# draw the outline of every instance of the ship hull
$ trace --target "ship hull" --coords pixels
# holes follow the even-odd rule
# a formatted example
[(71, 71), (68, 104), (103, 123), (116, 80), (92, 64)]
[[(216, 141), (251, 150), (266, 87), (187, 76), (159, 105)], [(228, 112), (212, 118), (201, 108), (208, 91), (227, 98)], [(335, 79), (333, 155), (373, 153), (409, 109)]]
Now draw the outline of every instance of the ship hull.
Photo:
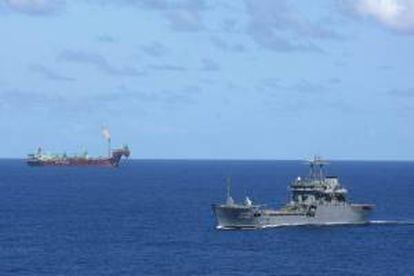
[(215, 215), (217, 222), (217, 229), (235, 228), (242, 229), (260, 228), (261, 223), (257, 215), (261, 212), (255, 208), (240, 206), (213, 205), (213, 211)]
[(129, 149), (126, 145), (125, 147), (120, 149), (116, 149), (112, 151), (112, 156), (108, 157), (91, 158), (87, 157), (54, 157), (46, 156), (42, 155), (40, 151), (36, 154), (30, 154), (28, 159), (26, 161), (27, 165), (34, 167), (43, 167), (52, 166), (61, 167), (65, 166), (78, 167), (86, 167), (90, 166), (101, 167), (118, 167), (120, 161), (123, 156), (129, 157), (130, 153)]
[(90, 159), (92, 160), (76, 160), (54, 161), (48, 161), (32, 160), (28, 160), (27, 163), (30, 166), (34, 167), (55, 166), (93, 166), (106, 167), (110, 167), (115, 166), (114, 162), (110, 159), (104, 159), (96, 160)]
[(213, 205), (213, 210), (216, 216), (218, 229), (252, 229), (285, 226), (310, 225), (326, 225), (349, 224), (365, 224), (369, 222), (368, 217), (372, 209), (372, 205), (356, 204), (326, 204), (316, 206), (315, 213), (301, 212), (290, 212), (278, 210), (262, 209), (240, 205), (239, 206), (221, 205)]

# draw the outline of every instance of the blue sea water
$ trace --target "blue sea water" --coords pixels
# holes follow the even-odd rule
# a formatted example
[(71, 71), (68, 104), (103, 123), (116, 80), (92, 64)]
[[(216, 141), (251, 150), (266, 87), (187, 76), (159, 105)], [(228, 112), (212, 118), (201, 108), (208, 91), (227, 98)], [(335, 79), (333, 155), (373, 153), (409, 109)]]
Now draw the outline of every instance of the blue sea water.
[(331, 162), (330, 174), (337, 174), (348, 189), (353, 202), (376, 204), (372, 219), (378, 221), (396, 221), (400, 223), (377, 223), (365, 226), (305, 227), (288, 227), (251, 231), (217, 231), (210, 204), (223, 201), (225, 197), (225, 177), (232, 177), (234, 198), (242, 201), (246, 194), (256, 202), (278, 206), (288, 200), (287, 184), (296, 176), (306, 174), (307, 168), (301, 161), (147, 161), (130, 160), (118, 169), (102, 168), (28, 168), (22, 160), (0, 160), (0, 275), (414, 275), (414, 224), (410, 223), (414, 220), (414, 162)]

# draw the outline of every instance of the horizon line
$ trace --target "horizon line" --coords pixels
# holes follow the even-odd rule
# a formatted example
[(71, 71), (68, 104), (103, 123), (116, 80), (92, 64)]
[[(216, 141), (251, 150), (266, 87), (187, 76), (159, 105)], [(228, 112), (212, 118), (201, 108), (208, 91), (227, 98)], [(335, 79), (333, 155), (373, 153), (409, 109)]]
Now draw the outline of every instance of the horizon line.
[[(295, 159), (297, 158), (289, 159), (262, 158), (129, 158), (126, 160), (135, 161), (238, 161), (242, 162), (251, 161), (263, 162), (270, 161), (290, 161), (296, 162), (298, 161), (307, 163), (308, 159)], [(324, 161), (331, 162), (390, 162), (414, 162), (414, 159), (359, 159), (337, 158), (332, 159), (324, 159)], [(0, 161), (7, 160), (20, 160), (24, 161), (27, 158), (15, 157), (0, 157)]]

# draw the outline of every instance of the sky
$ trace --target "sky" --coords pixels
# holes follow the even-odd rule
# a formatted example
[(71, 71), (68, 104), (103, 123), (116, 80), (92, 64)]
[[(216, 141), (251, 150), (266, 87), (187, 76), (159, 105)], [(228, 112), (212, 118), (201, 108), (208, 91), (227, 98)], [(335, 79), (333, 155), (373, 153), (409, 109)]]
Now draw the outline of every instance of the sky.
[(133, 159), (302, 159), (320, 155), (328, 159), (375, 160), (414, 160), (414, 85), (413, 81), (414, 43), (414, 0), (336, 0), (312, 1), (234, 0), (228, 1), (186, 0), (0, 0), (0, 158), (23, 158), (40, 146), (46, 151), (76, 153), (87, 149), (91, 155), (105, 155), (106, 143), (101, 134), (102, 126), (111, 129), (113, 147), (129, 144)]

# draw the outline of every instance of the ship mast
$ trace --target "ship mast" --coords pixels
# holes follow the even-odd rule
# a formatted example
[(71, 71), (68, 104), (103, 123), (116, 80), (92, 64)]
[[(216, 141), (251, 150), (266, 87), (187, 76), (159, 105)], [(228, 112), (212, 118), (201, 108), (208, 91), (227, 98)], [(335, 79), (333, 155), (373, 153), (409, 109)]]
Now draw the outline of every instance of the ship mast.
[(234, 201), (232, 197), (231, 196), (230, 189), (231, 191), (231, 179), (229, 176), (226, 180), (227, 187), (226, 200), (226, 204), (229, 205), (233, 205), (234, 203)]
[(108, 156), (110, 159), (111, 155), (111, 138), (109, 138), (108, 141)]
[(308, 161), (310, 166), (309, 178), (315, 180), (320, 180), (322, 181), (325, 177), (323, 169), (327, 162), (320, 157), (319, 156), (315, 156), (313, 160)]

